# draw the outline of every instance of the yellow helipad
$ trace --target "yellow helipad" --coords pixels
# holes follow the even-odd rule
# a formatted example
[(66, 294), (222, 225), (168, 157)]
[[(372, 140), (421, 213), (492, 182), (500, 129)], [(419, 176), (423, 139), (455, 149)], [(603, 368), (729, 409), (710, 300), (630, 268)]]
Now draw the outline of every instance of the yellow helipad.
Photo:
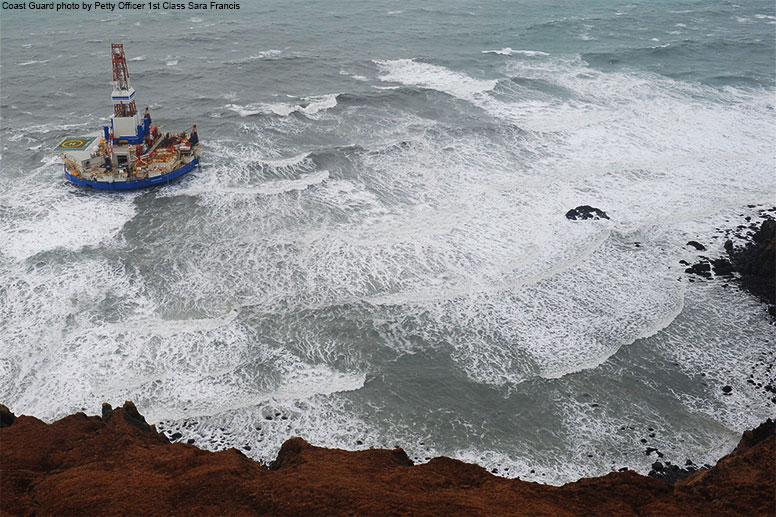
[(92, 141), (94, 141), (96, 137), (90, 136), (75, 136), (71, 137), (67, 137), (53, 150), (69, 150), (69, 151), (86, 149)]

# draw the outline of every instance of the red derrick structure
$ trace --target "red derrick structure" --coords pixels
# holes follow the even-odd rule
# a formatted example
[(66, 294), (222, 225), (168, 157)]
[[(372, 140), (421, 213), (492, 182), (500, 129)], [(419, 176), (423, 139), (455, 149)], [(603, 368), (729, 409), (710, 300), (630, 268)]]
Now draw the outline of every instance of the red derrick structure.
[[(129, 73), (123, 47), (123, 44), (112, 43), (111, 46), (112, 62), (114, 90), (130, 92)], [(134, 99), (127, 99), (128, 103), (120, 102), (114, 104), (114, 115), (117, 117), (125, 117), (134, 116), (137, 112)]]

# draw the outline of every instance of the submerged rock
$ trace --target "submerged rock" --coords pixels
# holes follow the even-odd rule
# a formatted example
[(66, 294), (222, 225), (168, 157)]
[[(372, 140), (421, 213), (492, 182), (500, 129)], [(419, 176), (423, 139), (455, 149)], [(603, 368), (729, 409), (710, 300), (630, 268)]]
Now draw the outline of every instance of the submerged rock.
[(568, 220), (589, 220), (610, 219), (605, 212), (597, 208), (586, 205), (582, 205), (568, 211), (565, 215)]

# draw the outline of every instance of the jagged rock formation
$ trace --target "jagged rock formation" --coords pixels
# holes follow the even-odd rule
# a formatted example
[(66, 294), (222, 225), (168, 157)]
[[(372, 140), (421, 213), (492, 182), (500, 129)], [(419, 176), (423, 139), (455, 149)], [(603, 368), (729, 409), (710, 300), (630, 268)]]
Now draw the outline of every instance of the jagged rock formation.
[[(767, 215), (760, 225), (752, 223), (750, 227), (752, 231), (746, 236), (747, 240), (743, 245), (735, 246), (732, 240), (726, 240), (724, 247), (728, 257), (720, 257), (712, 260), (706, 257), (700, 257), (699, 261), (691, 266), (684, 261), (680, 262), (691, 267), (686, 268), (685, 272), (703, 277), (708, 279), (712, 279), (712, 269), (715, 276), (734, 280), (744, 289), (757, 297), (768, 306), (768, 312), (776, 320), (776, 221)], [(700, 251), (706, 248), (696, 241), (690, 241), (686, 244)]]
[(610, 219), (604, 211), (588, 205), (582, 205), (568, 211), (565, 215), (568, 220), (586, 220), (591, 219), (595, 220), (604, 219)]
[(743, 288), (758, 297), (765, 303), (769, 305), (769, 311), (772, 316), (776, 317), (776, 260), (776, 219), (766, 219), (751, 237), (751, 241), (740, 247), (735, 247), (731, 241), (726, 242), (725, 248), (728, 253), (733, 269), (741, 274), (740, 283)]
[(342, 514), (385, 515), (776, 515), (776, 438), (773, 421), (745, 434), (736, 450), (710, 469), (701, 471), (673, 484), (630, 472), (618, 472), (557, 487), (497, 477), (478, 466), (443, 457), (415, 466), (401, 449), (350, 451), (314, 447), (298, 437), (286, 441), (271, 468), (263, 467), (234, 449), (218, 452), (205, 451), (191, 445), (171, 442), (147, 423), (130, 401), (120, 408), (103, 407), (102, 417), (74, 414), (49, 425), (31, 416), (20, 416), (0, 431), (0, 513), (7, 515), (171, 515), (338, 515)]

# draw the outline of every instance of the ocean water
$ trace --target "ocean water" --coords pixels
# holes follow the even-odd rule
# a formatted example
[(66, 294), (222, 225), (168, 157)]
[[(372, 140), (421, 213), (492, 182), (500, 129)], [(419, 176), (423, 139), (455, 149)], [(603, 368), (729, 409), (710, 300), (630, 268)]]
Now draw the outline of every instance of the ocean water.
[[(776, 200), (776, 75), (776, 8), (772, 1), (534, 2), (242, 2), (241, 11), (76, 13), (0, 12), (0, 403), (47, 420), (131, 399), (157, 428), (210, 449), (237, 447), (256, 460), (272, 461), (284, 439), (298, 435), (317, 445), (355, 449), (402, 446), (416, 462), (442, 454), (477, 463), (506, 476), (557, 484), (626, 467), (646, 473), (657, 456), (645, 450), (655, 446), (669, 462), (712, 463), (734, 446), (742, 430), (776, 415), (776, 405), (758, 384), (773, 382), (774, 329), (756, 299), (720, 281), (691, 281), (679, 261), (722, 254), (722, 229), (734, 227)], [(138, 100), (167, 131), (198, 124), (204, 147), (203, 167), (173, 185), (144, 192), (109, 194), (82, 190), (67, 183), (52, 148), (66, 135), (98, 130), (111, 112), (110, 42), (123, 42)], [(563, 214), (581, 203), (603, 208), (612, 220), (571, 222)], [(698, 239), (710, 249), (698, 253), (684, 243)]]

